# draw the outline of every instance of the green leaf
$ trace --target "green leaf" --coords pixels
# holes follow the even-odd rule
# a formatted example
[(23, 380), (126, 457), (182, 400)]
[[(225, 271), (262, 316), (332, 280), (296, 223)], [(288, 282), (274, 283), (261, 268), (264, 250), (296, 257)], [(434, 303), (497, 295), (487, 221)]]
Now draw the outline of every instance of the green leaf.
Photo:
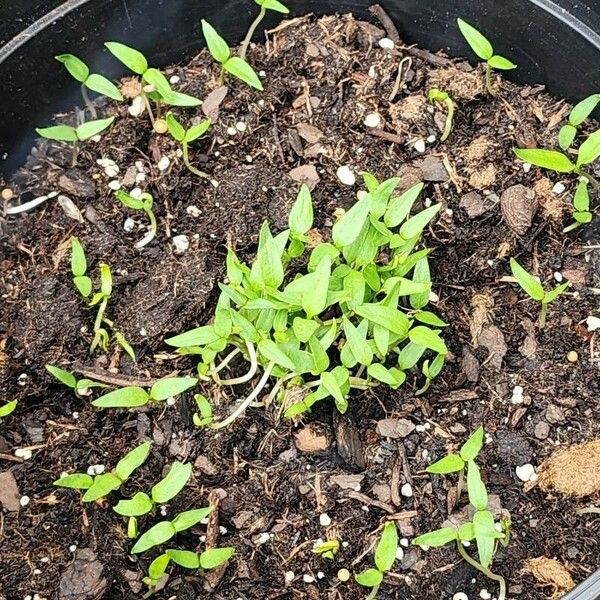
[(283, 4), (277, 0), (255, 0), (256, 3), (266, 9), (275, 11), (284, 14), (289, 14), (289, 9)]
[(63, 64), (72, 77), (81, 83), (85, 82), (89, 75), (89, 69), (83, 61), (77, 57), (71, 54), (62, 54), (55, 56), (55, 59)]
[(461, 471), (465, 466), (465, 462), (459, 455), (453, 454), (449, 454), (426, 468), (426, 472), (434, 474), (448, 474)]
[(202, 569), (209, 570), (216, 568), (226, 563), (235, 553), (235, 548), (231, 547), (219, 548), (207, 549), (200, 554), (199, 561)]
[(181, 124), (175, 117), (172, 112), (169, 111), (165, 118), (168, 128), (169, 132), (174, 139), (179, 142), (183, 142), (185, 138), (186, 133), (185, 128)]
[(153, 400), (162, 401), (180, 394), (193, 387), (197, 384), (198, 380), (192, 377), (167, 377), (159, 380), (155, 382), (150, 391), (150, 396)]
[[(431, 282), (429, 263), (427, 257), (425, 257), (415, 264), (413, 274), (413, 282), (424, 283), (430, 284)], [(415, 309), (420, 309), (426, 306), (429, 302), (430, 290), (424, 291), (426, 292), (411, 294), (410, 297), (410, 304)]]
[(266, 339), (259, 342), (258, 347), (259, 352), (269, 361), (274, 363), (290, 371), (294, 372), (296, 368), (295, 364), (288, 356), (276, 343), (269, 339)]
[(172, 499), (177, 496), (190, 479), (192, 472), (192, 465), (183, 463), (176, 461), (172, 465), (168, 473), (163, 479), (153, 486), (151, 493), (152, 500), (156, 503), (161, 504), (167, 503)]
[(337, 406), (343, 406), (347, 404), (347, 401), (343, 392), (335, 376), (330, 372), (323, 372), (320, 377), (322, 384), (328, 393), (333, 397), (335, 401)]
[(473, 517), (473, 527), (476, 540), (480, 563), (486, 568), (491, 564), (494, 552), (495, 542), (498, 532), (495, 531), (493, 514), (486, 510), (478, 510)]
[(293, 331), (297, 338), (300, 342), (305, 343), (310, 339), (319, 327), (319, 325), (317, 322), (299, 317), (295, 317), (292, 324)]
[(330, 364), (329, 358), (321, 341), (320, 341), (313, 335), (308, 341), (310, 350), (314, 363), (315, 368), (314, 373), (319, 374), (328, 369)]
[(593, 112), (600, 101), (600, 94), (597, 93), (587, 97), (575, 105), (571, 111), (569, 118), (569, 123), (576, 127), (582, 124), (591, 114)]
[(373, 359), (373, 353), (366, 340), (368, 328), (368, 322), (365, 320), (360, 323), (358, 327), (354, 326), (349, 319), (344, 318), (343, 325), (343, 330), (345, 334), (347, 342), (353, 355), (359, 363), (366, 366), (370, 365)]
[(143, 78), (146, 82), (152, 86), (164, 97), (168, 97), (171, 93), (171, 87), (168, 81), (163, 73), (159, 69), (155, 68), (149, 68), (143, 73)]
[(201, 22), (202, 31), (208, 48), (210, 53), (215, 60), (220, 63), (223, 64), (227, 62), (231, 55), (230, 49), (227, 43), (208, 22), (203, 19)]
[(340, 252), (334, 245), (327, 243), (320, 243), (312, 251), (310, 256), (308, 268), (308, 272), (314, 272), (321, 261), (327, 255), (333, 264), (339, 257)]
[(105, 77), (99, 74), (92, 74), (85, 80), (85, 86), (89, 89), (112, 99), (119, 101), (123, 101), (124, 99), (118, 87), (112, 82)]
[(74, 375), (67, 371), (58, 367), (51, 365), (45, 365), (46, 370), (52, 375), (59, 381), (65, 385), (70, 388), (75, 389), (77, 384), (77, 381)]
[(171, 539), (177, 532), (171, 522), (163, 521), (156, 524), (140, 536), (136, 543), (131, 550), (132, 555), (144, 552), (154, 547), (162, 544)]
[(380, 585), (383, 580), (383, 574), (378, 570), (373, 568), (369, 568), (360, 573), (355, 575), (355, 581), (360, 585), (364, 587), (373, 588)]
[(84, 141), (100, 133), (109, 127), (114, 121), (116, 117), (110, 117), (108, 118), (95, 120), (93, 121), (89, 121), (76, 128), (76, 135), (80, 141)]
[(102, 396), (92, 402), (92, 405), (101, 408), (130, 408), (143, 406), (149, 401), (150, 397), (148, 393), (143, 388), (135, 386), (129, 386), (127, 387), (118, 389)]
[(462, 524), (459, 528), (458, 532), (458, 536), (459, 540), (464, 541), (472, 541), (475, 537), (475, 532), (473, 523), (469, 522)]
[(477, 510), (483, 510), (487, 507), (488, 499), (487, 491), (481, 477), (479, 469), (473, 460), (468, 461), (467, 474), (467, 486), (469, 501)]
[(387, 369), (382, 363), (373, 363), (368, 366), (367, 371), (369, 376), (388, 385), (394, 389), (400, 386), (405, 381), (405, 376), (403, 372), (398, 370)]
[(577, 166), (589, 164), (595, 161), (600, 155), (600, 130), (597, 130), (588, 137), (581, 145), (579, 149), (577, 162)]
[(426, 348), (423, 346), (409, 342), (401, 351), (398, 357), (398, 365), (403, 371), (411, 368), (416, 365), (416, 364), (425, 352)]
[(450, 527), (446, 527), (421, 535), (411, 541), (413, 545), (433, 547), (441, 547), (457, 539), (457, 530)]
[(462, 34), (471, 48), (478, 57), (485, 61), (489, 61), (493, 55), (493, 48), (489, 40), (474, 27), (467, 22), (458, 17), (457, 21), (459, 28)]
[(409, 332), (409, 339), (414, 343), (426, 347), (440, 354), (447, 354), (448, 350), (443, 340), (437, 332), (425, 326), (418, 326), (412, 328)]
[(151, 443), (148, 441), (139, 445), (124, 456), (117, 464), (115, 468), (115, 474), (123, 481), (127, 480), (136, 469), (143, 465), (147, 458), (151, 449)]
[(483, 426), (480, 426), (467, 440), (460, 449), (460, 457), (466, 462), (474, 460), (483, 446), (484, 434)]
[(331, 260), (328, 256), (324, 256), (321, 260), (316, 269), (313, 276), (313, 282), (311, 286), (302, 293), (302, 306), (308, 318), (310, 319), (319, 314), (324, 310), (327, 304), (327, 295), (331, 274)]
[(306, 184), (302, 184), (300, 190), (288, 216), (288, 221), (289, 227), (293, 235), (304, 235), (312, 228), (314, 216), (313, 213), (313, 207), (310, 189)]
[(343, 288), (347, 295), (348, 308), (352, 309), (363, 304), (365, 299), (365, 290), (366, 282), (363, 273), (352, 269), (343, 280)]
[(488, 60), (488, 64), (494, 69), (503, 70), (511, 70), (517, 68), (517, 65), (513, 63), (509, 60), (502, 56), (498, 55), (494, 55)]
[(254, 70), (246, 61), (239, 57), (233, 56), (226, 61), (223, 66), (224, 70), (257, 90), (262, 91), (263, 87), (262, 83)]
[(153, 560), (148, 569), (148, 576), (152, 581), (157, 582), (163, 577), (170, 561), (170, 557), (166, 553), (159, 556)]
[(385, 524), (382, 536), (377, 546), (374, 559), (377, 567), (383, 573), (387, 572), (391, 569), (396, 558), (396, 554), (398, 547), (398, 535), (396, 526), (394, 522), (389, 521)]
[(93, 289), (93, 284), (91, 278), (86, 276), (73, 277), (73, 282), (76, 288), (83, 298), (87, 298), (91, 293)]
[(408, 333), (409, 325), (408, 317), (397, 309), (392, 307), (373, 304), (364, 304), (364, 305), (356, 307), (355, 311), (358, 315), (384, 327), (396, 334), (403, 337)]
[(165, 553), (172, 561), (178, 565), (188, 569), (198, 569), (200, 566), (200, 562), (198, 554), (194, 552), (190, 551), (182, 550), (168, 549)]
[(115, 191), (115, 195), (120, 202), (127, 207), (136, 210), (143, 210), (144, 206), (144, 203), (142, 199), (132, 197), (131, 195), (126, 192), (122, 190)]
[(179, 513), (171, 523), (177, 532), (180, 532), (188, 529), (194, 526), (207, 517), (212, 511), (212, 507), (206, 507), (206, 508), (190, 510)]
[(440, 210), (442, 206), (440, 203), (429, 207), (407, 220), (401, 227), (399, 233), (403, 239), (408, 240), (420, 235), (429, 223), (437, 214)]
[(89, 475), (85, 474), (75, 473), (61, 478), (53, 482), (53, 486), (71, 489), (76, 489), (87, 490), (93, 485), (94, 479)]
[(82, 499), (85, 502), (92, 502), (106, 496), (111, 492), (118, 489), (121, 486), (122, 482), (117, 476), (112, 473), (105, 473), (95, 477), (92, 485), (87, 490)]
[(190, 143), (196, 140), (202, 136), (207, 132), (211, 125), (211, 119), (206, 119), (196, 124), (191, 126), (188, 130), (185, 135), (185, 141)]
[(569, 288), (571, 284), (570, 282), (565, 282), (560, 285), (556, 287), (556, 288), (545, 294), (543, 301), (544, 304), (548, 304), (552, 302), (557, 298)]
[(198, 106), (202, 104), (201, 100), (190, 95), (172, 90), (167, 97), (163, 97), (163, 101), (167, 104), (172, 106), (183, 107), (194, 107)]
[(559, 145), (565, 151), (569, 149), (572, 145), (575, 139), (577, 132), (577, 128), (570, 124), (565, 124), (559, 131), (558, 137)]
[(590, 200), (587, 181), (580, 181), (577, 187), (573, 200), (573, 205), (576, 211), (584, 212), (589, 210), (590, 204)]
[(136, 362), (136, 357), (133, 348), (126, 339), (123, 333), (118, 331), (114, 331), (115, 340), (120, 347), (125, 351), (132, 361)]
[(85, 275), (87, 271), (87, 263), (84, 250), (78, 238), (73, 236), (70, 238), (71, 244), (71, 270), (74, 277), (80, 277)]
[(73, 142), (77, 142), (78, 140), (77, 134), (75, 128), (65, 125), (58, 125), (45, 128), (36, 128), (37, 134), (45, 138), (57, 141)]
[(515, 148), (513, 151), (518, 158), (523, 161), (539, 167), (548, 169), (560, 173), (571, 173), (576, 167), (566, 155), (558, 151), (541, 149), (523, 149)]
[(391, 228), (397, 226), (406, 219), (414, 204), (424, 187), (424, 183), (418, 183), (410, 188), (399, 196), (391, 200), (384, 215), (384, 222), (386, 226)]
[(137, 492), (131, 499), (121, 500), (112, 508), (118, 514), (127, 517), (136, 517), (144, 515), (150, 512), (154, 505), (148, 495), (142, 492)]
[(357, 239), (368, 217), (371, 206), (371, 197), (368, 196), (357, 202), (333, 225), (332, 232), (332, 237), (335, 244), (339, 249), (349, 245)]
[(528, 272), (512, 257), (510, 260), (510, 265), (513, 276), (516, 278), (519, 285), (531, 298), (540, 302), (544, 300), (545, 294), (542, 284)]
[(420, 311), (414, 314), (414, 318), (418, 321), (434, 327), (446, 327), (449, 325), (432, 312), (424, 311)]
[(118, 42), (105, 42), (105, 45), (110, 52), (130, 70), (139, 75), (143, 75), (148, 68), (148, 64), (144, 55), (137, 50)]
[(0, 406), (0, 418), (5, 418), (14, 412), (18, 404), (18, 400), (14, 399), (16, 400), (9, 401)]
[(193, 329), (189, 331), (165, 340), (166, 344), (179, 348), (198, 346), (203, 346), (214, 342), (220, 338), (215, 332), (213, 327), (209, 325)]

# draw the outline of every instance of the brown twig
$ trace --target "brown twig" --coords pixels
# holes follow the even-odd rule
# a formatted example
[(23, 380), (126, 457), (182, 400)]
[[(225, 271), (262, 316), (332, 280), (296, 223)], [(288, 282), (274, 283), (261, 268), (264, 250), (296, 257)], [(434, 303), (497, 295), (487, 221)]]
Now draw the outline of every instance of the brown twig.
[(370, 12), (378, 19), (385, 30), (388, 38), (390, 39), (395, 43), (400, 42), (400, 36), (396, 27), (394, 23), (385, 10), (382, 6), (378, 4), (374, 4), (368, 8), (369, 12)]
[(5, 460), (10, 462), (21, 463), (23, 462), (23, 459), (18, 457), (3, 453), (0, 453), (0, 460)]
[(372, 505), (377, 507), (381, 509), (390, 514), (394, 514), (396, 512), (395, 507), (390, 504), (373, 499), (366, 495), (355, 491), (351, 490), (347, 492), (348, 497), (349, 497), (359, 501), (366, 505)]
[[(208, 518), (205, 546), (206, 549), (213, 549), (218, 547), (219, 532), (219, 505), (224, 493), (223, 489), (215, 489), (210, 492), (208, 498), (208, 502), (212, 510)], [(216, 588), (223, 576), (228, 565), (224, 564), (206, 573), (206, 584), (211, 590)]]
[(369, 134), (394, 143), (400, 144), (404, 144), (405, 140), (399, 136), (388, 132), (386, 132), (381, 129), (369, 129), (368, 132)]

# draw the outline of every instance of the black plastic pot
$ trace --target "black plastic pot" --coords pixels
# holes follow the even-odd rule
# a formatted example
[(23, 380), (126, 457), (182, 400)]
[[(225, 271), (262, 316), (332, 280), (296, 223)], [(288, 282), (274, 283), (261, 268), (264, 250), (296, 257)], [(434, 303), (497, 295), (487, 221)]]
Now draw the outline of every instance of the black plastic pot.
[[(80, 56), (95, 70), (116, 77), (122, 74), (120, 65), (102, 48), (105, 40), (118, 40), (141, 49), (156, 67), (186, 59), (200, 47), (199, 20), (206, 17), (232, 43), (243, 36), (257, 8), (252, 0), (66, 0), (12, 0), (0, 3), (0, 80), (2, 87), (0, 124), (0, 171), (9, 176), (23, 161), (33, 142), (35, 127), (49, 123), (53, 114), (79, 101), (78, 88), (53, 57), (57, 53), (70, 52)], [(397, 0), (380, 0), (404, 40), (417, 43), (431, 50), (443, 49), (451, 55), (473, 56), (458, 31), (455, 20), (460, 16), (471, 22), (490, 37), (497, 51), (511, 58), (520, 66), (506, 75), (522, 82), (543, 83), (557, 96), (575, 100), (600, 90), (600, 0)], [(293, 14), (347, 12), (373, 19), (368, 10), (371, 0), (286, 0)], [(594, 600), (600, 597), (600, 572), (589, 578), (565, 598), (569, 600)]]

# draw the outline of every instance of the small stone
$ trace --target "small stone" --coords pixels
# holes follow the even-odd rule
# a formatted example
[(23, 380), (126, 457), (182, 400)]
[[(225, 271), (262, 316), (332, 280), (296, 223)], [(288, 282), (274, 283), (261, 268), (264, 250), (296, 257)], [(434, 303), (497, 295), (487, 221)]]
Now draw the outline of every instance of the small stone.
[(178, 75), (174, 75), (170, 77), (169, 82), (172, 84), (176, 84), (180, 82), (180, 78)]
[(141, 198), (142, 194), (142, 192), (141, 188), (137, 187), (134, 187), (129, 193), (133, 198), (137, 198), (137, 199)]
[(527, 173), (531, 170), (533, 164), (525, 162), (522, 166), (524, 172)]
[(291, 170), (289, 173), (290, 178), (294, 181), (301, 184), (304, 183), (308, 186), (310, 190), (313, 190), (320, 180), (320, 177), (314, 165), (302, 165)]
[(306, 574), (304, 575), (303, 576), (303, 582), (308, 583), (312, 583), (316, 580), (315, 579), (313, 576)]
[[(448, 173), (444, 165), (442, 160), (434, 156), (429, 156), (424, 159), (420, 165), (423, 175), (424, 181), (433, 182), (444, 182), (448, 181), (449, 177)], [(415, 148), (416, 150), (416, 143)]]
[(77, 546), (74, 544), (73, 544), (69, 546), (69, 551), (73, 553), (77, 550)]
[(324, 527), (327, 527), (331, 525), (331, 519), (328, 514), (324, 513), (322, 513), (319, 518), (320, 525)]
[(378, 44), (381, 48), (386, 49), (394, 49), (395, 46), (394, 41), (387, 37), (384, 37), (379, 40)]
[(553, 187), (552, 189), (553, 193), (558, 194), (563, 194), (566, 189), (565, 185), (560, 182), (557, 182)]
[(237, 135), (237, 130), (235, 127), (229, 126), (226, 131), (229, 136), (233, 136)]
[(378, 128), (381, 124), (381, 116), (377, 113), (369, 113), (364, 120), (364, 125), (369, 128)]
[(453, 595), (452, 600), (468, 600), (468, 597), (466, 593), (462, 592), (458, 592)]
[(558, 406), (551, 404), (547, 407), (545, 413), (545, 417), (548, 422), (552, 424), (559, 424), (565, 422), (565, 417), (564, 410)]
[(600, 317), (590, 316), (586, 318), (586, 323), (588, 331), (588, 332), (592, 332), (597, 330), (600, 329)]
[(170, 161), (169, 157), (165, 156), (163, 156), (159, 161), (157, 164), (157, 168), (161, 171), (165, 171), (169, 166), (170, 165)]
[(166, 404), (169, 406), (174, 406), (176, 402), (176, 399), (173, 397), (169, 397), (168, 399), (167, 397)]
[(550, 428), (549, 424), (544, 421), (539, 421), (535, 426), (534, 430), (534, 434), (536, 438), (541, 440), (545, 439), (549, 436)]
[(338, 167), (336, 174), (338, 178), (341, 183), (345, 185), (352, 186), (356, 183), (356, 178), (354, 172), (346, 165)]
[(563, 275), (559, 272), (555, 272), (554, 275), (555, 280), (560, 283), (561, 282), (563, 281)]
[(124, 231), (128, 233), (132, 231), (135, 227), (135, 221), (131, 218), (127, 218), (124, 222), (123, 227)]
[(128, 111), (131, 116), (136, 117), (140, 116), (144, 112), (146, 108), (144, 100), (142, 96), (136, 96), (133, 100), (131, 104), (128, 108)]
[(413, 495), (413, 491), (412, 487), (410, 483), (405, 483), (401, 488), (401, 494), (405, 497), (412, 497)]
[(3, 201), (9, 201), (13, 198), (14, 194), (11, 188), (4, 188), (0, 194)]
[(103, 597), (109, 581), (103, 577), (104, 566), (97, 558), (96, 554), (89, 548), (85, 548), (78, 551), (73, 562), (68, 566), (60, 578), (58, 600), (90, 600)]
[(437, 139), (435, 135), (431, 134), (433, 135), (428, 136), (427, 140), (426, 138), (427, 143), (431, 144), (435, 143)]
[(572, 363), (576, 363), (578, 360), (578, 353), (575, 351), (569, 351), (567, 354), (567, 360)]
[(400, 560), (401, 561), (404, 557), (404, 551), (402, 547), (400, 546), (398, 546), (396, 550), (396, 552), (395, 556), (396, 560)]
[(286, 571), (284, 578), (287, 583), (291, 583), (294, 580), (295, 576), (294, 572), (292, 571)]
[(270, 541), (270, 537), (269, 533), (265, 532), (263, 532), (258, 536), (257, 543), (258, 545), (262, 545)]
[(415, 430), (415, 426), (410, 420), (403, 418), (398, 419), (392, 418), (377, 421), (377, 432), (380, 436), (394, 439), (406, 437)]
[(524, 482), (531, 481), (534, 475), (536, 475), (534, 466), (529, 463), (516, 467), (516, 474), (519, 479)]
[(531, 189), (519, 184), (508, 187), (502, 194), (500, 201), (503, 216), (506, 223), (513, 231), (519, 235), (524, 235), (530, 228), (538, 206), (538, 202), (535, 192)]
[(24, 459), (22, 460), (27, 460), (31, 459), (32, 455), (32, 451), (28, 449), (24, 448), (19, 448), (14, 451), (14, 453), (15, 457), (20, 458)]
[(117, 176), (118, 175), (120, 171), (119, 167), (115, 165), (112, 165), (105, 168), (105, 173), (109, 178), (113, 178)]
[(426, 150), (426, 145), (424, 140), (420, 139), (416, 141), (415, 142), (413, 146), (416, 152), (420, 153), (424, 153)]
[(341, 582), (346, 582), (350, 580), (350, 573), (348, 569), (343, 568), (338, 571), (337, 575), (337, 579)]
[(30, 502), (30, 497), (25, 495), (21, 497), (19, 503), (20, 501), (20, 506), (23, 507), (27, 506)]
[(175, 254), (180, 255), (184, 254), (188, 249), (190, 244), (187, 236), (182, 234), (177, 236), (173, 237), (172, 242), (174, 249)]
[(21, 506), (20, 499), (21, 497), (16, 480), (11, 471), (0, 472), (0, 506), (7, 511), (12, 512), (18, 512)]

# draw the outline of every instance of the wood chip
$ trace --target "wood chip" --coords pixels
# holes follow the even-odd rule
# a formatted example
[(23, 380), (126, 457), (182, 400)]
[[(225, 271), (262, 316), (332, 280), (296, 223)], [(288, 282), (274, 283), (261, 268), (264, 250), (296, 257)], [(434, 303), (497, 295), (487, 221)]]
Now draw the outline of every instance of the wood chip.
[(302, 165), (291, 170), (289, 173), (290, 178), (294, 181), (301, 184), (306, 184), (311, 191), (315, 188), (320, 179), (316, 169), (313, 165)]
[(220, 105), (221, 105), (228, 93), (228, 86), (221, 86), (210, 92), (204, 100), (201, 106), (203, 113), (210, 118), (213, 123), (217, 121), (219, 116)]
[(530, 228), (538, 206), (537, 196), (533, 190), (520, 184), (516, 184), (506, 189), (502, 194), (500, 202), (503, 216), (506, 223), (513, 231), (519, 235), (524, 235)]
[(394, 439), (403, 438), (407, 436), (415, 430), (415, 424), (410, 420), (403, 418), (400, 419), (391, 418), (378, 421), (377, 426), (377, 432), (380, 436)]
[(327, 451), (331, 444), (331, 434), (325, 427), (315, 423), (313, 423), (305, 427), (294, 433), (294, 443), (299, 451), (311, 454)]
[(0, 505), (6, 510), (10, 512), (18, 512), (20, 509), (20, 493), (15, 479), (11, 471), (0, 472)]
[(324, 134), (321, 130), (314, 126), (307, 123), (299, 123), (296, 127), (298, 134), (302, 138), (310, 144), (314, 144), (321, 140)]

